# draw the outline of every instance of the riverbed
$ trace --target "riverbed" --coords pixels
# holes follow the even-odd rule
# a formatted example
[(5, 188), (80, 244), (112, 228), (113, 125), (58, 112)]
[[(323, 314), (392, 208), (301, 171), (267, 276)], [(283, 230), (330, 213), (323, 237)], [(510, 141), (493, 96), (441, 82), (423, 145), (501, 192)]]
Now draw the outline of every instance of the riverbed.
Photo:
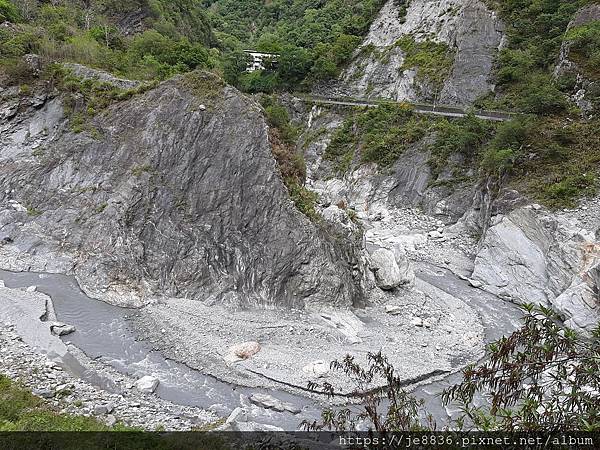
[[(295, 414), (253, 407), (253, 420), (260, 423), (276, 425), (285, 429), (295, 430), (302, 420), (312, 420), (317, 418), (326, 402), (279, 390), (269, 390), (232, 385), (164, 357), (146, 342), (140, 340), (132, 326), (132, 320), (139, 310), (120, 308), (86, 297), (73, 277), (63, 275), (26, 272), (19, 273), (0, 271), (0, 278), (10, 288), (22, 288), (36, 285), (37, 290), (48, 295), (52, 298), (57, 320), (75, 326), (77, 331), (63, 338), (65, 342), (73, 344), (91, 358), (135, 378), (150, 374), (160, 379), (160, 384), (156, 392), (158, 396), (173, 403), (210, 409), (225, 417), (254, 393), (268, 394), (280, 401), (292, 404), (302, 412)], [(417, 277), (443, 291), (460, 298), (478, 311), (484, 325), (486, 342), (490, 342), (512, 331), (518, 326), (520, 314), (518, 308), (491, 295), (474, 288), (447, 270), (428, 264), (420, 264), (416, 271)], [(417, 387), (414, 392), (416, 396), (425, 400), (427, 409), (434, 414), (439, 424), (446, 424), (449, 417), (455, 417), (457, 411), (442, 406), (438, 395), (444, 388), (460, 380), (460, 374), (453, 374), (441, 380)], [(78, 371), (71, 360), (73, 372), (90, 383), (100, 383), (97, 374)]]

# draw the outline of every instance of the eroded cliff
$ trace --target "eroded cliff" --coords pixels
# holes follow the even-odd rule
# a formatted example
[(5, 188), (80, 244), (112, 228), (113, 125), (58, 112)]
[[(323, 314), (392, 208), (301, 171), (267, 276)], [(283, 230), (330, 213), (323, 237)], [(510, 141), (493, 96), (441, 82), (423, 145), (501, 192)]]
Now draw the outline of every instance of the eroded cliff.
[(296, 209), (290, 200), (271, 153), (267, 127), (258, 105), (214, 76), (199, 72), (171, 80), (125, 101), (117, 102), (82, 125), (83, 130), (73, 130), (73, 120), (67, 121), (62, 95), (49, 87), (35, 96), (19, 93), (17, 88), (6, 88), (2, 94), (2, 145), (0, 153), (0, 238), (5, 267), (23, 270), (74, 272), (90, 294), (115, 302), (139, 304), (143, 298), (156, 294), (193, 298), (208, 298), (236, 304), (299, 307), (310, 302), (349, 306), (360, 300), (361, 292), (353, 280), (353, 264), (343, 238), (331, 238)]
[(503, 25), (495, 13), (479, 0), (410, 0), (403, 6), (394, 0), (389, 0), (371, 26), (370, 31), (350, 66), (344, 73), (341, 82), (335, 87), (340, 93), (361, 97), (380, 97), (411, 101), (429, 101), (447, 104), (467, 105), (494, 88), (491, 73), (495, 57), (503, 42)]

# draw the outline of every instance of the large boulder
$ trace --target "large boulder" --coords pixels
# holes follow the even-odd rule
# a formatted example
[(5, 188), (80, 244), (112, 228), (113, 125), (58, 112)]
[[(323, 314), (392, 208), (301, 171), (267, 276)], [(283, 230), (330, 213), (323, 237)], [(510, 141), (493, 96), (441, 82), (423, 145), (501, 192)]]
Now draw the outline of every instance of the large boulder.
[(143, 393), (147, 393), (149, 394), (154, 392), (159, 385), (159, 381), (157, 377), (147, 375), (143, 377), (136, 381), (135, 386), (137, 390)]
[(375, 276), (377, 286), (384, 290), (391, 290), (401, 285), (404, 281), (403, 277), (393, 252), (387, 249), (380, 248), (373, 252), (370, 257), (370, 267)]

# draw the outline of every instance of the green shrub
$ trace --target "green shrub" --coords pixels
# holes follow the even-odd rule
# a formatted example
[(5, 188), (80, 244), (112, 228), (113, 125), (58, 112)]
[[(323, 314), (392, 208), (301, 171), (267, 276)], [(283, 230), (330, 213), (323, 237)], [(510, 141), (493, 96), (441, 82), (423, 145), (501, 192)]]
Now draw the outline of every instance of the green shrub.
[(418, 43), (411, 35), (405, 35), (395, 45), (401, 48), (405, 55), (405, 58), (401, 70), (412, 69), (417, 69), (417, 77), (422, 80), (430, 83), (437, 89), (441, 89), (444, 82), (450, 73), (454, 60), (454, 56), (447, 44), (426, 40)]
[(324, 154), (325, 159), (334, 162), (334, 168), (339, 173), (344, 173), (349, 169), (356, 151), (360, 150), (360, 161), (367, 163), (375, 163), (382, 168), (391, 166), (410, 144), (417, 142), (424, 136), (427, 129), (427, 119), (415, 115), (410, 106), (403, 104), (385, 104), (350, 116), (344, 122), (336, 131)]
[(522, 110), (526, 112), (542, 115), (553, 115), (565, 111), (568, 106), (567, 100), (563, 94), (556, 85), (550, 75), (538, 74), (528, 78), (524, 83), (521, 89), (520, 99), (516, 101), (517, 106)]
[(466, 117), (457, 119), (442, 119), (436, 122), (433, 130), (437, 133), (434, 141), (430, 146), (431, 156), (429, 163), (433, 175), (437, 176), (446, 168), (450, 167), (449, 157), (455, 154), (461, 154), (465, 159), (465, 164), (468, 166), (479, 157), (483, 144), (487, 142), (490, 138), (494, 129), (493, 125), (488, 122), (477, 118), (474, 114), (470, 113)]
[(239, 87), (246, 92), (253, 93), (257, 93), (261, 92), (266, 93), (272, 93), (278, 89), (281, 85), (281, 81), (277, 73), (262, 71), (257, 71), (253, 72), (241, 74), (238, 79)]
[(295, 145), (299, 132), (298, 128), (292, 125), (289, 114), (286, 108), (277, 103), (274, 97), (266, 96), (262, 98), (261, 103), (264, 109), (267, 120), (270, 126), (277, 128), (280, 132), (281, 138), (288, 144)]
[[(371, 22), (385, 2), (384, 0), (359, 0), (351, 2), (344, 0), (330, 0), (321, 2), (305, 1), (297, 1), (257, 2), (253, 0), (211, 0), (208, 13), (220, 39), (227, 42), (227, 46), (239, 49), (243, 47), (282, 53), (276, 70), (277, 76), (259, 75), (241, 77), (239, 85), (242, 89), (250, 88), (252, 93), (264, 88), (266, 92), (286, 88), (303, 88), (312, 83), (336, 77), (342, 68), (350, 60), (362, 37), (368, 30)], [(258, 80), (264, 77), (268, 80)]]
[(426, 130), (424, 118), (416, 116), (410, 107), (402, 104), (398, 105), (386, 105), (371, 109), (358, 118), (358, 126), (359, 132), (362, 137), (362, 150), (361, 155), (364, 162), (375, 162), (381, 167), (391, 166), (404, 151), (409, 144), (419, 141), (424, 135)]
[(524, 119), (519, 118), (509, 121), (503, 122), (498, 125), (494, 136), (489, 143), (483, 155), (481, 166), (486, 173), (500, 177), (512, 171), (515, 163), (521, 155), (530, 130), (530, 124)]
[(584, 195), (593, 193), (597, 185), (597, 175), (591, 173), (569, 176), (566, 177), (560, 181), (555, 183), (541, 186), (541, 191), (540, 196), (547, 205), (554, 208), (562, 208), (575, 206), (578, 199)]
[(565, 41), (570, 41), (571, 45), (569, 58), (575, 60), (585, 71), (587, 76), (596, 79), (600, 79), (600, 20), (596, 20), (581, 26), (576, 27), (568, 31), (565, 37)]
[(19, 19), (19, 13), (17, 9), (11, 1), (7, 0), (0, 0), (0, 23), (6, 21), (13, 22), (17, 22)]
[(349, 169), (358, 146), (358, 137), (355, 131), (356, 126), (354, 117), (350, 117), (344, 121), (342, 125), (336, 129), (329, 144), (326, 149), (324, 155), (324, 159), (334, 162), (334, 168), (337, 173), (342, 174), (346, 173)]
[(318, 195), (310, 190), (294, 181), (288, 180), (286, 183), (291, 198), (298, 210), (301, 212), (314, 222), (318, 221), (321, 219), (319, 215), (316, 211), (316, 204), (318, 200)]

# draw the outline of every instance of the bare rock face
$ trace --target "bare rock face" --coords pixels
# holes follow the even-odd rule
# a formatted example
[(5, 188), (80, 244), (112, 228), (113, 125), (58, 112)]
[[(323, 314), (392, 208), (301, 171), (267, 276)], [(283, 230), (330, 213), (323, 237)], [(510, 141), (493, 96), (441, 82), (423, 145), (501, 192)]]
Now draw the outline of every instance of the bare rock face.
[[(157, 294), (197, 298), (238, 304), (301, 307), (308, 303), (350, 306), (361, 299), (361, 289), (354, 283), (352, 251), (339, 236), (334, 239), (294, 208), (271, 153), (267, 127), (258, 105), (210, 74), (195, 74), (170, 80), (145, 93), (114, 105), (85, 125), (86, 132), (72, 133), (64, 116), (60, 98), (51, 96), (38, 104), (14, 97), (1, 99), (0, 146), (0, 229), (12, 242), (0, 248), (8, 259), (27, 254), (36, 270), (74, 270), (87, 293), (109, 301), (116, 297), (110, 293), (129, 294), (134, 304), (141, 298)], [(66, 255), (71, 264), (52, 265)], [(23, 205), (18, 211), (11, 204)]]
[(535, 303), (550, 306), (565, 317), (567, 326), (589, 331), (600, 321), (600, 299), (598, 295), (598, 263), (600, 259), (600, 246), (595, 237), (574, 220), (568, 220), (555, 214), (548, 214), (533, 207), (517, 208), (509, 214), (497, 216), (487, 232), (475, 261), (475, 268), (471, 278), (483, 288), (496, 294), (519, 303)]
[[(400, 14), (399, 5), (396, 0), (389, 0), (371, 26), (369, 33), (354, 61), (344, 75), (340, 87), (341, 91), (348, 86), (348, 94), (364, 97), (385, 97), (399, 100), (418, 101), (422, 100), (461, 105), (468, 104), (494, 88), (490, 80), (490, 75), (496, 53), (502, 44), (504, 27), (498, 17), (481, 0), (410, 0), (405, 17)], [(411, 36), (417, 43), (428, 39), (448, 45), (450, 52), (455, 54), (453, 67), (440, 92), (436, 93), (428, 86), (419, 81), (416, 70), (403, 67), (405, 56), (395, 42), (405, 36)]]
[[(571, 98), (582, 111), (584, 115), (589, 117), (593, 114), (594, 110), (600, 107), (597, 103), (597, 98), (600, 91), (600, 82), (587, 78), (577, 63), (572, 60), (571, 49), (571, 44), (568, 40), (562, 44), (559, 59), (554, 72), (555, 77), (567, 76), (572, 75), (575, 79), (575, 85), (573, 88)], [(572, 20), (568, 26), (568, 30), (587, 24), (591, 22), (600, 20), (600, 4), (590, 4), (580, 9)]]

